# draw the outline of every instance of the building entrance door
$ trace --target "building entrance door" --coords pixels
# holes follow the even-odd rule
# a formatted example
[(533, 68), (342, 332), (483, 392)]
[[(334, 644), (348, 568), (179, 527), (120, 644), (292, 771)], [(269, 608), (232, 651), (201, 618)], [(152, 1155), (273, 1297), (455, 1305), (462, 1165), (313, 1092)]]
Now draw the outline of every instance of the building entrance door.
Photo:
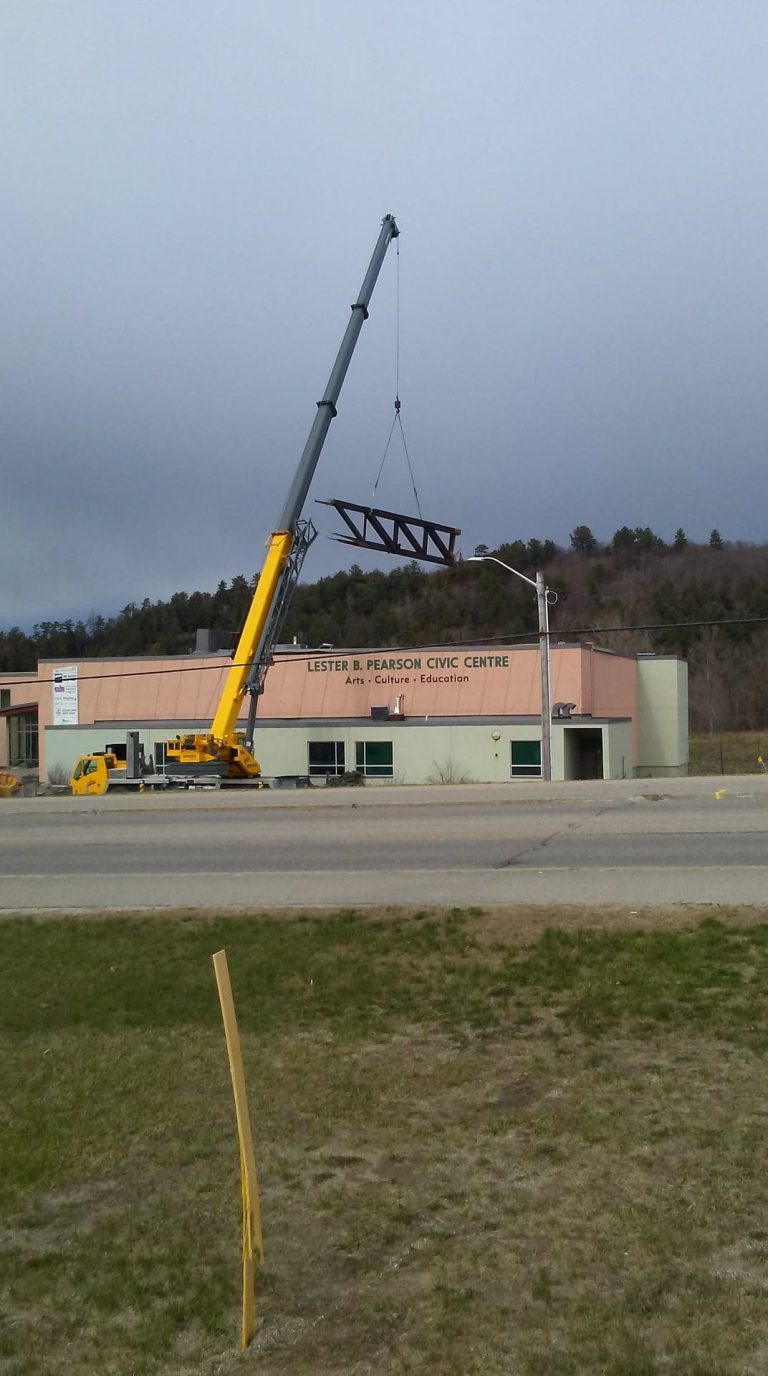
[(604, 778), (603, 759), (603, 734), (601, 728), (565, 728), (565, 777), (569, 779), (600, 779)]

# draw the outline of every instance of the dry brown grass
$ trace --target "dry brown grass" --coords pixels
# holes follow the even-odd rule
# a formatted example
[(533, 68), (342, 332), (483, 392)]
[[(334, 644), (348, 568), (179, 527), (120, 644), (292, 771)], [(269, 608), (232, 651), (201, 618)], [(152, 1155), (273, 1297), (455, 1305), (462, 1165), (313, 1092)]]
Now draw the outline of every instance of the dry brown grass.
[(689, 771), (691, 775), (710, 776), (737, 774), (765, 773), (764, 765), (759, 762), (761, 757), (768, 765), (768, 732), (764, 731), (746, 732), (722, 732), (711, 734), (691, 735), (689, 745), (690, 762)]
[(753, 1340), (767, 1337), (765, 1303), (768, 1275), (767, 1182), (755, 1168), (765, 1124), (754, 1102), (764, 1074), (760, 1060), (681, 1033), (641, 1044), (622, 1037), (599, 1049), (579, 1036), (561, 1036), (546, 1017), (536, 1035), (511, 1046), (473, 1037), (459, 1046), (450, 1038), (418, 1036), (362, 1047), (346, 1070), (349, 1094), (360, 1106), (339, 1132), (296, 1144), (273, 1172), (267, 1153), (265, 1210), (271, 1220), (269, 1290), (262, 1298), (263, 1325), (250, 1361), (264, 1373), (410, 1373), (759, 1372)]

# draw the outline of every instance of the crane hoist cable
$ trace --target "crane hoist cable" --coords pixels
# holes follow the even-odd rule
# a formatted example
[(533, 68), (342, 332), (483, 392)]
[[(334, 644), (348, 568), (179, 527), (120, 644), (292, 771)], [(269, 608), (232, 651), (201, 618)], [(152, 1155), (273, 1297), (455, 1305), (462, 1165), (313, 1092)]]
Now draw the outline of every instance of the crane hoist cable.
[(376, 494), (390, 447), (395, 428), (399, 427), (404, 452), (419, 517), (423, 519), (420, 503), (401, 415), (400, 384), (400, 248), (398, 239), (396, 243), (396, 339), (395, 346), (396, 382), (394, 408), (394, 414), (384, 450), (374, 484), (369, 505), (370, 510), (374, 510)]

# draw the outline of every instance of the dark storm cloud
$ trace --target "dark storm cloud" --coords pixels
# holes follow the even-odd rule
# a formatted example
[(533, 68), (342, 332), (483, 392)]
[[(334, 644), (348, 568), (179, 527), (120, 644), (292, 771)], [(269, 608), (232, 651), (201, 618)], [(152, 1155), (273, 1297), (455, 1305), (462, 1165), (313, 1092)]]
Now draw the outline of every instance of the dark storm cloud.
[[(0, 16), (5, 255), (2, 276), (3, 471), (0, 626), (103, 611), (258, 569), (385, 211), (401, 222), (402, 411), (425, 513), (463, 526), (465, 547), (535, 534), (560, 540), (584, 520), (605, 538), (625, 522), (704, 539), (714, 524), (730, 539), (763, 540), (768, 534), (762, 512), (768, 403), (762, 379), (766, 343), (765, 46), (768, 18), (759, 3), (564, 3), (392, 4), (385, 11), (355, 3), (108, 3), (6, 4)], [(389, 253), (311, 495), (367, 500), (388, 431), (394, 390), (394, 253)], [(414, 506), (402, 452), (395, 447), (379, 493), (383, 505)], [(346, 550), (319, 540), (305, 568), (310, 579), (350, 563)], [(330, 512), (314, 507), (324, 534), (334, 527)]]

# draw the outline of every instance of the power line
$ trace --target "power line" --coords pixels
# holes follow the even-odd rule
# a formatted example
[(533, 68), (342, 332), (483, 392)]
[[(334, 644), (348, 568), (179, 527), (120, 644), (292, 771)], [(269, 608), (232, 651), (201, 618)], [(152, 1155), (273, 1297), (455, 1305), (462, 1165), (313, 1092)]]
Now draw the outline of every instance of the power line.
[[(764, 624), (768, 623), (768, 615), (755, 617), (714, 619), (669, 623), (646, 623), (608, 627), (587, 627), (550, 630), (549, 639), (556, 642), (568, 637), (598, 636), (628, 632), (646, 632)], [(383, 653), (411, 652), (432, 649), (455, 649), (538, 640), (540, 633), (536, 630), (499, 636), (487, 636), (458, 640), (432, 640), (416, 644), (411, 643), (372, 647)], [(214, 664), (178, 664), (174, 666), (154, 669), (128, 670), (78, 676), (79, 684), (95, 681), (196, 672), (220, 672), (231, 667), (250, 667), (248, 663), (230, 661)], [(351, 654), (370, 653), (372, 648), (345, 649), (345, 647), (278, 654), (275, 661), (283, 664), (322, 660)], [(54, 676), (46, 678), (13, 679), (13, 687), (35, 686), (61, 681)], [(86, 664), (92, 661), (80, 659), (78, 664)]]
[[(660, 631), (690, 628), (700, 628), (739, 625), (760, 624), (768, 623), (768, 616), (754, 616), (741, 618), (708, 619), (696, 621), (652, 623), (611, 627), (595, 627), (557, 631), (558, 635), (608, 634), (626, 631)], [(555, 632), (550, 632), (551, 639)]]

